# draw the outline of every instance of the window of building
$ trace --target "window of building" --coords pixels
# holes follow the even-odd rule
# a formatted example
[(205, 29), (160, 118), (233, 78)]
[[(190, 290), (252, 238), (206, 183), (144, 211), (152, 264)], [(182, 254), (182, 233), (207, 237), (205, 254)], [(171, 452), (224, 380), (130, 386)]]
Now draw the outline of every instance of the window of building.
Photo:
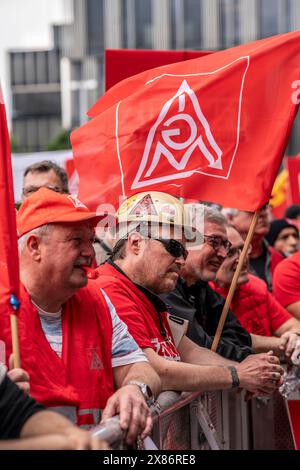
[(36, 53), (36, 75), (37, 73), (36, 79), (36, 83), (40, 84), (44, 84), (48, 82), (48, 75), (47, 56), (47, 52), (43, 51), (40, 51)]
[(59, 116), (61, 112), (61, 97), (59, 92), (46, 92), (44, 93), (15, 93), (13, 96), (13, 108), (14, 118), (26, 117), (33, 116), (47, 116), (54, 115)]
[(258, 14), (260, 19), (260, 37), (263, 38), (290, 31), (292, 28), (292, 0), (259, 0), (259, 10)]
[(183, 6), (183, 0), (170, 0), (171, 18), (171, 48), (174, 49), (180, 49), (178, 50), (184, 49), (184, 24), (183, 17), (184, 19)]
[(36, 62), (35, 58), (36, 58), (35, 52), (27, 52), (24, 54), (25, 66), (25, 83), (28, 84), (35, 84), (37, 79), (36, 74)]
[(220, 0), (220, 32), (221, 48), (227, 48), (232, 47), (240, 43), (240, 0)]
[(99, 55), (104, 47), (104, 24), (103, 19), (104, 15), (103, 4), (103, 0), (87, 0), (87, 28), (88, 48), (89, 54), (94, 55)]
[(202, 29), (201, 22), (202, 24), (201, 11), (201, 0), (170, 0), (170, 7), (171, 39), (171, 47), (174, 49), (192, 49), (194, 50), (201, 49), (202, 45)]
[(184, 31), (184, 44), (185, 48), (190, 49), (201, 49), (202, 40), (201, 21), (201, 2), (198, 0), (184, 0), (183, 5)]
[(48, 83), (59, 83), (60, 81), (60, 70), (59, 55), (58, 51), (52, 50), (47, 53), (48, 65)]
[(25, 82), (25, 68), (24, 57), (24, 53), (15, 52), (10, 54), (11, 62), (11, 81), (12, 85), (17, 85), (26, 83)]
[(152, 15), (151, 0), (135, 0), (135, 19), (136, 41), (136, 48), (141, 48), (150, 49), (153, 47), (152, 36)]

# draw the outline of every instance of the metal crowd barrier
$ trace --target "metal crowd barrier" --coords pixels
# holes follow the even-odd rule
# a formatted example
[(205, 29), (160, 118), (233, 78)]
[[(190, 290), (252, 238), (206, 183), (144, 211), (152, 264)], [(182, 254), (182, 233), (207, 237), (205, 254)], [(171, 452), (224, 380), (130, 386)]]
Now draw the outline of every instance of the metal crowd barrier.
[[(244, 402), (244, 393), (238, 393), (234, 391), (222, 391), (224, 392), (190, 393), (163, 392), (157, 399), (160, 409), (152, 408), (154, 424), (151, 438), (159, 450), (257, 450), (261, 449), (276, 450), (282, 450), (293, 449), (293, 443), (284, 400), (278, 392), (272, 398), (264, 399), (254, 399), (249, 402)], [(123, 441), (124, 435), (120, 428), (118, 418), (114, 417), (102, 425), (93, 428), (92, 432), (107, 441), (114, 449), (124, 449)], [(140, 443), (138, 448), (143, 448)]]

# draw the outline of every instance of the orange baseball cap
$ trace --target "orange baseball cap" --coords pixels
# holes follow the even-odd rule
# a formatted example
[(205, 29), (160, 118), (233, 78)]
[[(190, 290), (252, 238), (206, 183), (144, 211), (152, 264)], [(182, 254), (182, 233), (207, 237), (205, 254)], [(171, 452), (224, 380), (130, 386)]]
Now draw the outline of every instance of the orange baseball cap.
[(95, 212), (92, 212), (77, 198), (67, 194), (62, 194), (44, 187), (42, 187), (23, 202), (17, 214), (17, 229), (19, 237), (32, 230), (46, 224), (53, 223), (59, 223), (78, 222), (88, 220), (95, 226), (103, 218), (103, 214), (98, 216)]

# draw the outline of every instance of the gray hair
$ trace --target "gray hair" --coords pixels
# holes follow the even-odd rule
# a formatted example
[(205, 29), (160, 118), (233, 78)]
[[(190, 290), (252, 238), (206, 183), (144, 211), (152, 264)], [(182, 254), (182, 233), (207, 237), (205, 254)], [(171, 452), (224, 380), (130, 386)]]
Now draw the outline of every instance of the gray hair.
[(21, 236), (18, 240), (18, 250), (20, 255), (23, 251), (26, 245), (27, 239), (32, 235), (36, 235), (40, 237), (42, 237), (46, 235), (52, 225), (50, 224), (45, 224), (28, 232)]
[(185, 208), (188, 219), (189, 217), (190, 224), (202, 233), (204, 232), (204, 223), (207, 222), (216, 224), (221, 225), (227, 225), (227, 221), (223, 214), (218, 210), (214, 208), (198, 203), (194, 203), (190, 204), (185, 204)]

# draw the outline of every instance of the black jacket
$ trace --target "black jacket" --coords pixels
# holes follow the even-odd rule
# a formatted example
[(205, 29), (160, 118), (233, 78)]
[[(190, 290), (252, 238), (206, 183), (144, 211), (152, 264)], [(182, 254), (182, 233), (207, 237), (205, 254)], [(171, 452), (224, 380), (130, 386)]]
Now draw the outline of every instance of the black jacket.
[[(225, 300), (209, 286), (207, 282), (199, 281), (192, 286), (188, 287), (184, 280), (180, 279), (177, 284), (176, 289), (172, 292), (161, 296), (165, 302), (170, 312), (179, 317), (189, 320), (189, 325), (187, 335), (190, 339), (200, 346), (210, 348), (212, 344), (213, 340), (222, 311)], [(246, 357), (253, 352), (251, 348), (252, 343), (250, 335), (241, 325), (231, 310), (229, 310), (228, 314), (217, 349), (217, 353), (226, 358), (240, 362)]]

